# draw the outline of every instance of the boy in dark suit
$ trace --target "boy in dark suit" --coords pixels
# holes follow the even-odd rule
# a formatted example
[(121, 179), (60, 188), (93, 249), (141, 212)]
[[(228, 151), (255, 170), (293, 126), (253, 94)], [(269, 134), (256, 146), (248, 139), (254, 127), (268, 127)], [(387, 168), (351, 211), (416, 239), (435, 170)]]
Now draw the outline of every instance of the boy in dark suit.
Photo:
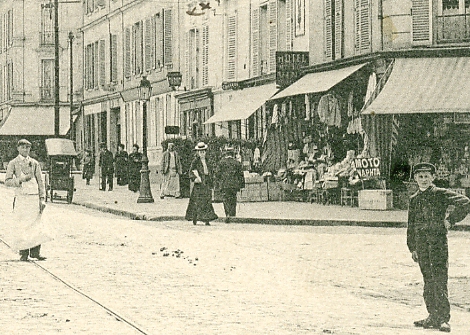
[[(462, 221), (470, 211), (470, 199), (453, 191), (437, 187), (433, 184), (436, 170), (435, 166), (429, 163), (418, 163), (413, 170), (413, 176), (418, 185), (419, 189), (410, 199), (408, 219), (407, 238), (407, 244), (413, 260), (419, 263), (424, 282), (424, 290), (423, 295), (429, 316), (425, 319), (413, 322), (418, 327), (438, 329), (445, 332), (450, 332), (450, 308), (447, 285), (448, 279), (448, 254), (447, 229), (451, 227), (457, 222)], [(451, 205), (455, 206), (455, 210), (446, 217), (447, 208)]]

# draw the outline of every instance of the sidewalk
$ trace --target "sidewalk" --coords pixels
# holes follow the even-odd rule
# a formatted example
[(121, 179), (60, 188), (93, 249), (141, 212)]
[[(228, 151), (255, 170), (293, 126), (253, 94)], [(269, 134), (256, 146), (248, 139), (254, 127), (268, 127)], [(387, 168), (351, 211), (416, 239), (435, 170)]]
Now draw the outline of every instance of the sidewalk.
[[(407, 210), (391, 210), (387, 211), (371, 210), (363, 210), (356, 207), (329, 205), (312, 204), (304, 202), (243, 202), (237, 204), (237, 217), (232, 219), (232, 223), (248, 223), (290, 225), (308, 225), (331, 226), (336, 225), (386, 227), (405, 227), (407, 220)], [(154, 203), (136, 203), (140, 193), (135, 193), (128, 190), (127, 186), (114, 186), (114, 191), (100, 191), (97, 178), (92, 179), (91, 184), (87, 186), (79, 174), (74, 174), (76, 190), (73, 197), (73, 204), (139, 220), (160, 221), (168, 221), (183, 220), (188, 202), (188, 198), (178, 199), (168, 197), (160, 199), (160, 190), (158, 184), (151, 184)], [(455, 230), (470, 231), (470, 217), (468, 217), (455, 227)], [(219, 217), (217, 221), (222, 222), (225, 216), (222, 203), (214, 203), (215, 211)], [(5, 174), (0, 172), (0, 183), (3, 183)], [(65, 191), (56, 191), (60, 195), (65, 195)]]
[[(312, 204), (303, 202), (243, 202), (237, 204), (237, 217), (231, 220), (235, 223), (285, 224), (308, 225), (348, 225), (392, 227), (404, 227), (407, 219), (407, 211), (375, 211), (361, 210), (356, 207)], [(184, 220), (185, 211), (189, 199), (177, 199), (169, 197), (161, 200), (159, 185), (152, 183), (152, 194), (155, 202), (150, 204), (137, 204), (139, 193), (134, 193), (128, 190), (127, 186), (115, 186), (113, 191), (98, 191), (98, 179), (92, 180), (88, 187), (79, 176), (75, 176), (76, 191), (73, 200), (74, 204), (80, 205), (136, 219), (157, 221)], [(222, 203), (214, 203), (214, 208), (221, 222), (225, 217)]]

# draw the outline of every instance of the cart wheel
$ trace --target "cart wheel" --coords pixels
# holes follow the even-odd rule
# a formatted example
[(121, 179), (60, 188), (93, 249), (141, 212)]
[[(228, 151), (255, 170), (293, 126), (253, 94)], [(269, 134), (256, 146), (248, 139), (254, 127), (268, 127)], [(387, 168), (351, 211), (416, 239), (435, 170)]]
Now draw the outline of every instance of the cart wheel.
[(73, 189), (67, 192), (67, 200), (68, 204), (71, 204), (72, 203), (73, 195)]

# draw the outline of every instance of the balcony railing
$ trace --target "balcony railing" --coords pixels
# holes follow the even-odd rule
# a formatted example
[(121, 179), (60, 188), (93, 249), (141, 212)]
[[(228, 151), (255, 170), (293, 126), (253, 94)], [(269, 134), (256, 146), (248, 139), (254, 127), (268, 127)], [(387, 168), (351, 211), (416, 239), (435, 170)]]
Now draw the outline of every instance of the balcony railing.
[(54, 87), (40, 87), (40, 100), (44, 102), (50, 102), (54, 100)]
[(454, 43), (470, 41), (470, 14), (458, 14), (454, 15), (437, 16), (437, 43), (448, 43), (452, 42)]
[(40, 45), (54, 45), (54, 32), (40, 32)]

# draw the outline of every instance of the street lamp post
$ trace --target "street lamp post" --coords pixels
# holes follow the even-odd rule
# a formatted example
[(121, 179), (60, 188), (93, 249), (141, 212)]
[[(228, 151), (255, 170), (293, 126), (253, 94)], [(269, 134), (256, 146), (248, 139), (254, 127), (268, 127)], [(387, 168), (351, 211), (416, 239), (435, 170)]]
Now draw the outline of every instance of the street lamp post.
[(139, 99), (143, 104), (142, 127), (142, 132), (143, 140), (142, 138), (143, 154), (142, 160), (141, 179), (139, 197), (137, 200), (137, 203), (153, 203), (154, 201), (151, 191), (149, 176), (148, 160), (147, 151), (147, 103), (150, 98), (152, 89), (150, 81), (147, 80), (146, 76), (143, 76), (138, 89), (138, 93)]
[(70, 120), (69, 118), (70, 125), (69, 123), (70, 139), (74, 140), (75, 135), (74, 137), (73, 116), (73, 44), (74, 36), (73, 32), (69, 32), (69, 47), (70, 69), (70, 116), (69, 114)]
[(59, 17), (58, 10), (59, 2), (58, 0), (54, 0), (54, 49), (55, 53), (54, 64), (54, 76), (55, 80), (54, 91), (54, 133), (55, 137), (60, 137), (60, 93), (59, 88), (60, 90), (59, 69), (59, 21), (58, 23)]

